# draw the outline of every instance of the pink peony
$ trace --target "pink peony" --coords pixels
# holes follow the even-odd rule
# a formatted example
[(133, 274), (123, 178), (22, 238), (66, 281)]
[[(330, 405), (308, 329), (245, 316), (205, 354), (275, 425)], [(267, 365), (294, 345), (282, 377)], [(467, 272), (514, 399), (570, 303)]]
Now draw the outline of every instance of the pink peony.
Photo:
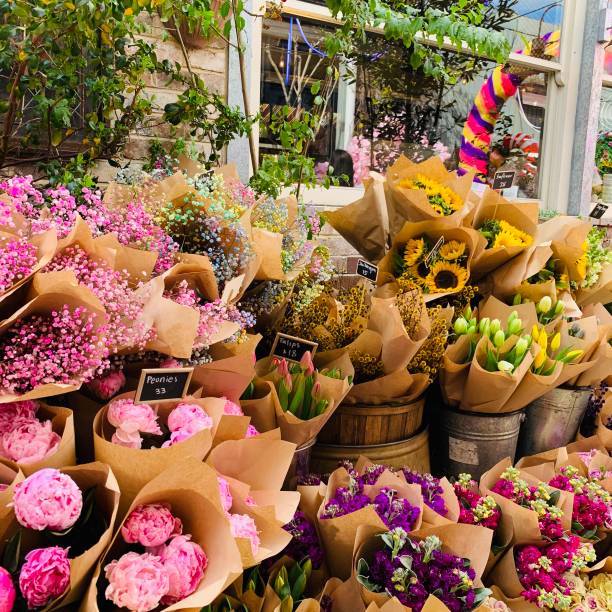
[(231, 508), (233, 503), (233, 498), (230, 489), (228, 481), (224, 478), (218, 475), (217, 474), (217, 478), (222, 506), (224, 511), (228, 513)]
[(224, 410), (224, 415), (239, 416), (244, 416), (244, 413), (239, 405), (226, 398), (220, 398), (225, 399)]
[(142, 445), (142, 438), (138, 431), (131, 432), (127, 432), (122, 429), (118, 428), (113, 434), (111, 438), (111, 442), (120, 446), (128, 448), (140, 449)]
[(103, 400), (108, 400), (114, 396), (123, 388), (126, 383), (126, 378), (122, 371), (118, 370), (119, 371), (113, 371), (99, 378), (95, 378), (86, 385), (89, 390), (97, 397)]
[(107, 417), (110, 424), (128, 433), (132, 433), (137, 431), (159, 435), (162, 433), (157, 421), (157, 416), (152, 407), (146, 404), (137, 404), (131, 399), (121, 399), (111, 402), (108, 409)]
[(117, 560), (113, 561), (105, 567), (105, 575), (109, 583), (105, 593), (105, 597), (119, 607), (123, 607), (135, 612), (147, 612), (156, 608), (159, 604), (162, 597), (169, 591), (169, 576), (158, 556), (146, 553), (142, 555), (134, 552), (128, 552)]
[(168, 605), (178, 602), (192, 594), (200, 584), (207, 566), (207, 558), (201, 547), (196, 543), (190, 541), (191, 536), (177, 535), (168, 544), (149, 550), (154, 554), (158, 555), (169, 576), (169, 588), (167, 594), (162, 598), (161, 603)]
[(13, 402), (4, 404), (0, 404), (0, 435), (1, 435), (15, 428), (18, 423), (27, 422), (34, 420), (38, 407), (38, 403), (34, 401), (24, 401), (22, 402)]
[(230, 514), (229, 516), (231, 531), (234, 538), (242, 538), (250, 540), (253, 555), (257, 555), (260, 545), (260, 540), (255, 522), (249, 515), (241, 514)]
[(16, 598), (16, 593), (12, 578), (8, 571), (1, 567), (0, 568), (0, 612), (11, 612)]
[(179, 429), (171, 433), (170, 439), (166, 441), (162, 444), (162, 448), (167, 448), (183, 441), (190, 438), (193, 434), (187, 432)]
[(169, 357), (168, 358), (160, 362), (159, 367), (160, 368), (166, 369), (171, 368), (178, 368), (183, 367), (181, 363), (177, 360), (173, 358)]
[(137, 506), (128, 516), (121, 529), (122, 535), (126, 543), (139, 543), (146, 547), (150, 547), (162, 545), (173, 535), (178, 535), (182, 533), (182, 522), (172, 514), (170, 504), (155, 503)]
[(260, 432), (256, 429), (253, 425), (249, 424), (246, 431), (245, 438), (249, 438), (253, 437), (258, 436)]
[(25, 561), (21, 569), (19, 577), (19, 585), (21, 592), (27, 603), (29, 610), (45, 606), (49, 603), (63, 594), (69, 586), (70, 580), (70, 562), (68, 558), (68, 549), (57, 547), (50, 547), (31, 550), (25, 557)]
[(75, 482), (67, 475), (62, 473), (58, 469), (46, 468), (38, 471), (16, 485), (13, 500), (14, 512), (19, 523), (24, 527), (40, 531), (46, 529), (54, 531), (63, 531), (73, 526), (79, 517), (81, 512), (83, 503), (81, 491)]
[(213, 420), (201, 407), (195, 404), (183, 403), (179, 403), (168, 416), (168, 428), (173, 432), (181, 430), (192, 435), (206, 429), (212, 429), (213, 425)]
[(51, 421), (41, 422), (37, 420), (20, 423), (16, 428), (9, 432), (4, 433), (0, 441), (0, 454), (12, 461), (26, 465), (36, 463), (53, 454), (57, 451), (61, 440), (61, 436), (53, 431)]

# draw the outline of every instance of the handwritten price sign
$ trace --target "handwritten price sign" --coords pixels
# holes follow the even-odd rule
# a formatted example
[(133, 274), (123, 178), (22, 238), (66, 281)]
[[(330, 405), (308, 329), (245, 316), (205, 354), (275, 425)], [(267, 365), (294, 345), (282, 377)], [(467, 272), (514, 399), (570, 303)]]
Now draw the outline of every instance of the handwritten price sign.
[(314, 355), (319, 343), (306, 340), (281, 333), (277, 333), (270, 355), (293, 361), (299, 362), (305, 353), (309, 351)]
[(187, 393), (194, 368), (153, 369), (143, 369), (141, 375), (136, 393), (135, 400), (137, 402), (141, 401), (151, 403), (161, 402), (169, 400), (182, 399)]

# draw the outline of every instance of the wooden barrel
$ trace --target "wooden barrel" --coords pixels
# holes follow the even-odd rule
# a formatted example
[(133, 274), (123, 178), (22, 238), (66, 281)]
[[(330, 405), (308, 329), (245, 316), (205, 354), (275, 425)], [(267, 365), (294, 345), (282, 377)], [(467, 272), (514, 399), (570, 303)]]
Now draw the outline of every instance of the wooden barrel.
[(317, 443), (313, 448), (311, 459), (311, 469), (313, 473), (328, 473), (336, 469), (340, 461), (347, 459), (354, 462), (362, 455), (368, 458), (374, 463), (397, 467), (406, 466), (422, 473), (430, 473), (429, 440), (428, 430), (425, 429), (419, 433), (405, 440), (391, 443), (376, 445), (333, 445)]
[(423, 420), (424, 398), (423, 396), (409, 403), (392, 403), (376, 405), (352, 404), (341, 404), (335, 411), (318, 436), (319, 441), (324, 444), (356, 446), (363, 445), (380, 445), (389, 443), (405, 441), (412, 436), (420, 429)]

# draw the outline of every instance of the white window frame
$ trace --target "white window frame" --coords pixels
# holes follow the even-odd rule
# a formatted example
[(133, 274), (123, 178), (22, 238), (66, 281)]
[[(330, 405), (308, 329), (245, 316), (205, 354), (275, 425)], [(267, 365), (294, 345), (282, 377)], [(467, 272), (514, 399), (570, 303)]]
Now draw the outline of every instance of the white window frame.
[[(545, 60), (513, 52), (508, 59), (510, 64), (534, 68), (548, 75), (547, 101), (540, 171), (540, 199), (546, 207), (562, 212), (568, 211), (569, 179), (574, 141), (574, 129), (578, 91), (580, 84), (580, 65), (586, 10), (586, 0), (564, 0), (559, 61)], [(283, 13), (326, 23), (339, 23), (326, 7), (299, 0), (284, 0), (282, 7)], [(252, 64), (250, 71), (251, 76), (249, 89), (253, 100), (259, 100), (260, 84), (260, 64), (262, 40), (262, 18), (254, 19), (253, 36), (249, 43)], [(341, 201), (333, 197), (338, 204), (347, 203), (360, 197), (360, 188), (330, 188), (342, 190)], [(324, 202), (329, 201), (329, 195), (310, 189), (307, 197)], [(467, 52), (446, 40), (443, 48), (458, 52)], [(422, 42), (437, 47), (437, 40), (420, 37)], [(612, 77), (604, 77), (604, 84), (612, 84)], [(265, 0), (260, 9), (260, 15), (265, 11)]]

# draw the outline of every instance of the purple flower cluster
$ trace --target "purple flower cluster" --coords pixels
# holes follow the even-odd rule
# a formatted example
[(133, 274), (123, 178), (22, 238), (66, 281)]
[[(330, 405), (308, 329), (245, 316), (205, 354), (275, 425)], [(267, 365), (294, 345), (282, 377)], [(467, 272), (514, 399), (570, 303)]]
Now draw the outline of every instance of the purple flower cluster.
[(440, 485), (440, 480), (427, 473), (420, 474), (407, 468), (403, 468), (402, 472), (406, 480), (410, 484), (418, 484), (421, 488), (421, 493), (425, 504), (434, 511), (442, 516), (446, 516), (448, 511), (443, 497), (444, 491)]
[(299, 562), (307, 558), (311, 559), (313, 569), (321, 568), (324, 558), (324, 554), (314, 525), (308, 520), (303, 512), (299, 510), (297, 510), (291, 522), (282, 527), (294, 537), (283, 552), (295, 560)]
[(398, 497), (397, 491), (388, 487), (382, 488), (372, 501), (364, 492), (364, 479), (358, 480), (351, 477), (349, 487), (338, 487), (334, 496), (327, 502), (321, 519), (337, 518), (371, 505), (388, 528), (402, 527), (407, 531), (412, 531), (420, 515), (419, 508), (412, 506), (408, 500)]
[(375, 552), (371, 560), (361, 559), (358, 564), (358, 580), (369, 590), (375, 592), (386, 592), (389, 596), (398, 598), (400, 602), (416, 612), (420, 612), (430, 594), (434, 594), (453, 612), (462, 612), (472, 610), (491, 593), (488, 589), (475, 588), (474, 583), (476, 575), (468, 560), (442, 551), (442, 544), (438, 536), (430, 536), (422, 541), (411, 540), (404, 529), (396, 528), (380, 536), (385, 544), (385, 549)]

